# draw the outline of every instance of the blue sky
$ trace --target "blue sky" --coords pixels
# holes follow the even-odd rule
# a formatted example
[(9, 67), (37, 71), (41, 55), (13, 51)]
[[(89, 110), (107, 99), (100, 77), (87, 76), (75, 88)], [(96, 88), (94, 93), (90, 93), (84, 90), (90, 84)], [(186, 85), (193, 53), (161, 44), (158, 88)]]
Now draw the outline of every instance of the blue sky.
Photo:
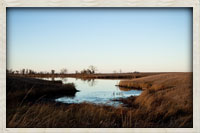
[(27, 68), (39, 71), (50, 71), (52, 68), (58, 72), (63, 68), (67, 68), (69, 72), (79, 71), (91, 65), (97, 66), (98, 72), (110, 72), (122, 70), (122, 72), (138, 71), (142, 72), (185, 72), (192, 71), (192, 9), (188, 8), (7, 8), (7, 69), (18, 69)]

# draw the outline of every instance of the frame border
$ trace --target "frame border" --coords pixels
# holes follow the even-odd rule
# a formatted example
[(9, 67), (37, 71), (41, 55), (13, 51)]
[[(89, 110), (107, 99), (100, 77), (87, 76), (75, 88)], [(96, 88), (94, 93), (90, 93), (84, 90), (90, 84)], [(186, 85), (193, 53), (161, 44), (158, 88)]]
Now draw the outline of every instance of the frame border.
[[(200, 0), (0, 0), (0, 96), (0, 109), (1, 107), (0, 114), (0, 131), (5, 132), (92, 132), (90, 133), (97, 132), (117, 132), (115, 133), (124, 132), (153, 132), (153, 133), (157, 132), (161, 133), (162, 132), (191, 133), (200, 132), (200, 99), (200, 7)], [(6, 7), (156, 7), (193, 7), (193, 128), (89, 128), (91, 129), (83, 128), (6, 128), (6, 69)]]

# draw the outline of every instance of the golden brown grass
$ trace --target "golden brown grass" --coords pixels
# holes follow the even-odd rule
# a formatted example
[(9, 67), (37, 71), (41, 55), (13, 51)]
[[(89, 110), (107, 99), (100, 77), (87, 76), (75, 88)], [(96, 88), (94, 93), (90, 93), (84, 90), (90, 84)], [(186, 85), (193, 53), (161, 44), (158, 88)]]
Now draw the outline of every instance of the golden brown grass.
[[(119, 86), (122, 87), (124, 87), (136, 89), (143, 89), (141, 90), (149, 89), (153, 89), (157, 90), (163, 88), (176, 86), (178, 85), (179, 87), (182, 83), (185, 84), (185, 82), (189, 84), (191, 84), (192, 77), (192, 73), (162, 73), (164, 74), (151, 75), (146, 77), (136, 78), (137, 79), (122, 80), (119, 82)], [(189, 79), (189, 83), (188, 81)]]
[(70, 128), (77, 127), (108, 127), (119, 126), (119, 122), (116, 118), (118, 114), (116, 110), (111, 107), (98, 106), (90, 104), (69, 105), (69, 106), (64, 105), (48, 104), (34, 104), (36, 105), (29, 106), (23, 105), (25, 106), (20, 107), (18, 111), (13, 115), (8, 118), (7, 117), (8, 124), (7, 122), (7, 127), (72, 127)]
[(178, 125), (178, 127), (186, 126), (192, 126), (193, 107), (192, 74), (193, 73), (173, 73), (169, 74), (163, 74), (146, 77), (145, 77), (138, 79), (134, 79), (125, 81), (121, 81), (119, 84), (122, 86), (127, 87), (140, 88), (144, 90), (144, 92), (138, 97), (135, 100), (132, 104), (134, 105), (138, 105), (140, 109), (147, 113), (148, 115), (147, 119), (150, 118), (153, 120), (158, 121), (162, 120), (163, 121), (170, 119), (171, 119), (172, 122), (167, 126), (172, 127), (174, 127), (174, 125)]
[(37, 79), (30, 78), (24, 77), (7, 76), (6, 93), (7, 98), (7, 102), (10, 104), (15, 104), (16, 101), (20, 102), (24, 100), (35, 100), (42, 97), (49, 98), (66, 95), (69, 96), (74, 96), (77, 91), (75, 88), (75, 85), (72, 83), (67, 84), (63, 85), (62, 83), (58, 82), (54, 82)]
[(46, 102), (32, 104), (24, 103), (16, 108), (7, 107), (7, 127), (74, 127), (191, 127), (193, 126), (192, 119), (193, 121), (192, 98), (192, 73), (171, 73), (169, 74), (155, 75), (150, 77), (146, 77), (127, 81), (122, 81), (128, 83), (133, 82), (141, 88), (145, 88), (141, 95), (137, 97), (131, 97), (124, 99), (119, 99), (127, 106), (117, 108), (108, 106), (88, 104), (87, 103), (67, 105), (63, 104), (59, 104), (45, 103)]

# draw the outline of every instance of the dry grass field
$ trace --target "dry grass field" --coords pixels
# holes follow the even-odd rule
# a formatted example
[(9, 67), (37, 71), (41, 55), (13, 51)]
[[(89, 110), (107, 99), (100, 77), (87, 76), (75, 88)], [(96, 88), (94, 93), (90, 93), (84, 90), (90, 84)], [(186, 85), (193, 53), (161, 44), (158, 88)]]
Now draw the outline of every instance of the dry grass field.
[(137, 79), (121, 81), (118, 85), (126, 87), (131, 87), (144, 90), (142, 94), (139, 97), (135, 98), (134, 102), (128, 103), (133, 105), (138, 105), (140, 109), (147, 113), (148, 115), (147, 119), (150, 118), (156, 121), (160, 121), (164, 122), (166, 120), (170, 120), (168, 124), (169, 127), (174, 127), (175, 125), (179, 127), (189, 126), (190, 127), (192, 126), (193, 106), (193, 100), (192, 73), (172, 73), (168, 74), (163, 74), (146, 77), (141, 78)]
[[(39, 100), (32, 102), (24, 102), (24, 103), (14, 107), (11, 107), (7, 101), (7, 128), (8, 127), (56, 127), (54, 128), (63, 127), (122, 127), (181, 127), (193, 127), (193, 105), (192, 101), (193, 97), (192, 88), (192, 73), (164, 73), (166, 74), (155, 75), (129, 80), (125, 80), (120, 82), (120, 86), (129, 87), (128, 89), (135, 88), (144, 90), (140, 96), (135, 97), (131, 97), (124, 99), (117, 99), (124, 103), (124, 105), (118, 108), (109, 106), (89, 104), (90, 103), (73, 104), (69, 105), (49, 102), (43, 102)], [(7, 94), (7, 100), (9, 99)]]

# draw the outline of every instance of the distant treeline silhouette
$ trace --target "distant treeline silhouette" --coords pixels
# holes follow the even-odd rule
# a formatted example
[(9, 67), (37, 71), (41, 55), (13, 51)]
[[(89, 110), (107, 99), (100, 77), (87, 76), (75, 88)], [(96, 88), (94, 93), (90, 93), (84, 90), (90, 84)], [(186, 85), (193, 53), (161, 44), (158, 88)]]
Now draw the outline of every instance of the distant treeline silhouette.
[[(34, 70), (30, 69), (26, 69), (16, 70), (8, 69), (7, 68), (6, 73), (11, 74), (20, 74), (24, 75), (29, 74), (67, 74), (68, 72), (69, 71), (65, 68), (63, 68), (60, 70), (61, 71), (56, 73), (55, 70), (51, 70), (51, 72), (46, 72), (48, 71), (42, 72), (43, 71), (38, 72)], [(96, 73), (97, 69), (95, 66), (91, 65), (86, 69), (84, 69), (80, 71), (80, 72), (76, 70), (75, 73), (78, 74), (92, 74)]]

